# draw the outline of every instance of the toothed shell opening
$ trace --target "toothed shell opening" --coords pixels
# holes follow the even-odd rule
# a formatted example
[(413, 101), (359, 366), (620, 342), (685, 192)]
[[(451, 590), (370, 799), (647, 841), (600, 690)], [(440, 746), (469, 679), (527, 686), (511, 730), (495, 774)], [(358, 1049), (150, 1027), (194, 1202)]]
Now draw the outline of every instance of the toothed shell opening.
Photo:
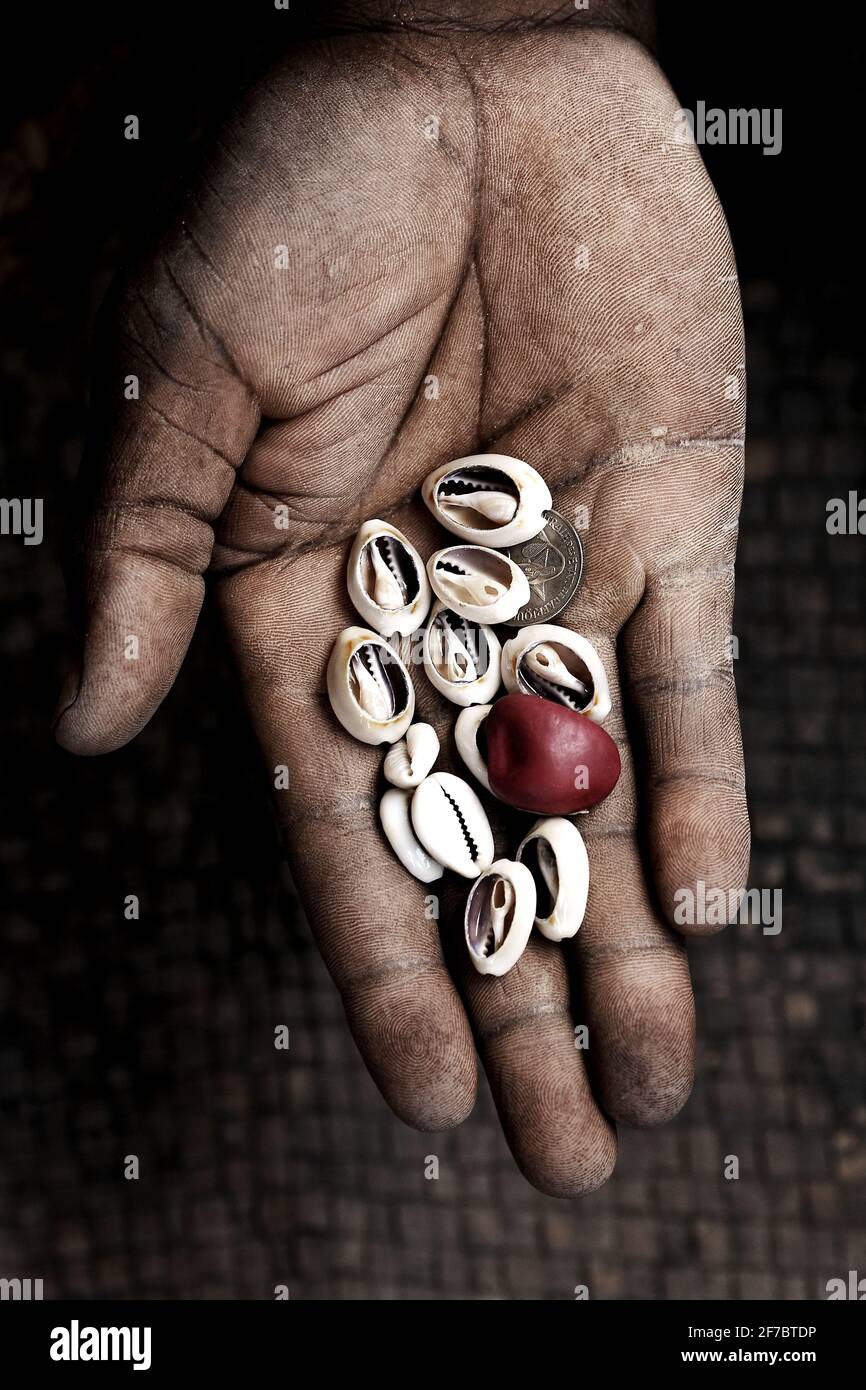
[(398, 660), (386, 644), (367, 642), (358, 646), (350, 659), (348, 671), (348, 688), (353, 699), (366, 716), (381, 722), (389, 720), (406, 708), (409, 700), (409, 690), (404, 672)]
[(549, 843), (539, 835), (527, 840), (521, 848), (519, 859), (528, 869), (532, 875), (536, 889), (536, 917), (543, 919), (549, 918), (553, 912), (559, 893), (559, 877), (556, 857)]
[(545, 817), (536, 822), (517, 850), (517, 862), (529, 872), (535, 891), (535, 927), (550, 941), (559, 941), (574, 936), (583, 922), (587, 904), (589, 885), (589, 862), (585, 844), (574, 822), (562, 817)]
[(539, 695), (575, 711), (601, 725), (611, 712), (611, 702), (608, 681), (603, 662), (596, 650), (586, 637), (570, 629), (550, 624), (538, 624), (525, 627), (503, 645), (501, 667), (503, 680), (508, 690)]
[(433, 667), (444, 680), (457, 684), (473, 683), (486, 675), (490, 667), (491, 657), (490, 643), (481, 625), (462, 617), (449, 608), (442, 608), (429, 624), (428, 651)]
[(471, 962), (478, 973), (501, 978), (517, 964), (530, 939), (536, 910), (536, 893), (531, 875), (525, 866), (515, 861), (500, 859), (491, 864), (488, 872), (479, 879), (467, 900), (464, 921), (464, 934)]
[(363, 547), (359, 560), (359, 578), (363, 591), (379, 607), (386, 611), (395, 611), (412, 603), (420, 591), (420, 582), (416, 563), (404, 545), (397, 537), (383, 533), (373, 538)]
[(456, 525), (479, 530), (495, 530), (510, 522), (516, 514), (520, 500), (520, 491), (513, 479), (499, 469), (479, 466), (454, 469), (443, 477), (436, 487), (436, 501), (443, 515)]
[(495, 552), (476, 547), (458, 547), (448, 548), (435, 563), (435, 572), (441, 592), (446, 600), (453, 598), (456, 602), (478, 606), (493, 604), (506, 592), (513, 582), (513, 572), (506, 559)]
[(494, 857), (493, 835), (485, 809), (475, 791), (465, 780), (450, 773), (433, 772), (419, 785), (414, 794), (411, 811), (413, 826), (419, 840), (431, 856), (464, 877), (474, 879), (491, 865)]
[(518, 686), (526, 693), (535, 694), (558, 702), (580, 713), (591, 705), (595, 691), (593, 678), (585, 662), (571, 649), (559, 642), (545, 641), (531, 646), (520, 658), (517, 665)]
[(439, 466), (430, 473), (422, 485), (422, 497), (427, 506), (445, 528), (466, 541), (504, 549), (529, 540), (543, 529), (547, 510), (553, 506), (550, 489), (536, 469), (523, 460), (498, 453), (471, 454)]
[(473, 865), (478, 865), (480, 857), (479, 846), (471, 827), (458, 800), (440, 781), (440, 790), (456, 821), (465, 846), (466, 852)]
[(452, 547), (436, 564), (436, 574), (455, 576), (450, 582), (459, 584), (467, 580), (477, 582), (485, 598), (491, 599), (511, 583), (511, 571), (505, 559), (492, 551), (485, 551), (475, 547)]
[(491, 873), (481, 878), (471, 892), (466, 914), (466, 939), (471, 952), (482, 959), (489, 959), (504, 943), (513, 923), (516, 895), (512, 883), (503, 876)]

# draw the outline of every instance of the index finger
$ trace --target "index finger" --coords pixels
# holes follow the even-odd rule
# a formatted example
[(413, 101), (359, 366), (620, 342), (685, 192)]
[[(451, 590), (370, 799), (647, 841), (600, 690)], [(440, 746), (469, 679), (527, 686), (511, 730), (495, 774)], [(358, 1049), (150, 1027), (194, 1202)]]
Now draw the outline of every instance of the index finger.
[(385, 845), (377, 824), (377, 784), (383, 749), (358, 743), (341, 729), (331, 713), (324, 687), (324, 672), (334, 635), (352, 619), (344, 584), (345, 554), (341, 543), (327, 549), (274, 558), (219, 580), (218, 592), (229, 638), (267, 768), (286, 768), (285, 790), (276, 791), (277, 809), (293, 873), (323, 958), (340, 992), (353, 1035), (371, 1073), (392, 1109), (406, 1122), (421, 1130), (441, 1130), (460, 1123), (475, 1104), (475, 1047), (467, 1018), (442, 956), (438, 928), (438, 882), (426, 885), (411, 878)]

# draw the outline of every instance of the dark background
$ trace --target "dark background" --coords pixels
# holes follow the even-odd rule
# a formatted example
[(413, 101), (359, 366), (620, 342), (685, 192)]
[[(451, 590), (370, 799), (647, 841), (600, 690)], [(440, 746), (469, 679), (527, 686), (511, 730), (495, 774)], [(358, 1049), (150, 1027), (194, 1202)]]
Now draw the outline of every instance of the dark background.
[[(269, 1297), (280, 1282), (297, 1298), (571, 1297), (575, 1284), (589, 1283), (592, 1298), (822, 1298), (828, 1279), (866, 1270), (866, 979), (863, 863), (866, 833), (864, 538), (826, 536), (825, 501), (860, 485), (864, 438), (860, 112), (863, 48), (846, 15), (793, 6), (662, 6), (659, 53), (683, 105), (783, 107), (783, 152), (773, 159), (744, 146), (703, 151), (730, 220), (744, 291), (751, 403), (735, 630), (754, 837), (752, 882), (784, 889), (784, 930), (775, 938), (745, 925), (691, 949), (701, 1037), (697, 1088), (684, 1113), (663, 1131), (621, 1134), (621, 1162), (607, 1188), (575, 1204), (537, 1195), (514, 1170), (484, 1088), (473, 1117), (456, 1133), (417, 1135), (387, 1113), (356, 1054), (284, 870), (256, 754), (208, 612), (172, 696), (135, 745), (101, 761), (74, 760), (53, 748), (48, 728), (64, 646), (64, 597), (58, 562), (85, 422), (88, 348), (95, 312), (111, 275), (183, 168), (213, 111), (304, 18), (248, 5), (116, 7), (108, 16), (41, 8), (5, 48), (0, 76), (5, 115), (0, 167), (2, 336), (2, 496), (44, 496), (47, 535), (41, 548), (0, 537), (2, 684), (3, 907), (0, 982), (0, 1277), (44, 1278), (46, 1296)], [(123, 141), (122, 117), (138, 112), (146, 139)], [(275, 1024), (291, 1027), (291, 1051), (273, 1050)], [(726, 1154), (740, 1156), (739, 1182), (721, 1178)], [(141, 896), (141, 920), (123, 919), (127, 894)], [(125, 1155), (139, 1155), (141, 1179), (123, 1180)], [(425, 1155), (440, 1157), (440, 1181), (424, 1181)]]

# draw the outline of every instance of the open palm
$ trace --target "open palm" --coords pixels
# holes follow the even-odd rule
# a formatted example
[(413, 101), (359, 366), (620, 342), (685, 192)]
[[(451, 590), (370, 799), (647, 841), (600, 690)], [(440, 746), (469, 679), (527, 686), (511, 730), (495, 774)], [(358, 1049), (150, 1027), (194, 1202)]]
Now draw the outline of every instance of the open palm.
[[(294, 875), (363, 1056), (391, 1106), (411, 1124), (435, 1130), (460, 1122), (473, 1106), (477, 1043), (513, 1153), (531, 1182), (560, 1196), (593, 1189), (609, 1175), (615, 1159), (614, 1121), (653, 1125), (677, 1111), (691, 1087), (695, 1017), (683, 942), (670, 926), (677, 887), (739, 887), (749, 858), (742, 760), (729, 642), (736, 530), (742, 478), (743, 352), (736, 276), (723, 217), (695, 149), (674, 142), (676, 99), (640, 44), (613, 32), (553, 29), (488, 35), (356, 35), (310, 46), (265, 78), (225, 128), (196, 175), (180, 221), (116, 292), (103, 345), (85, 477), (88, 517), (79, 558), (87, 616), (81, 684), (66, 691), (57, 736), (69, 750), (91, 754), (120, 746), (146, 723), (172, 684), (195, 627), (209, 570), (267, 765), (288, 770), (276, 795)], [(354, 616), (344, 586), (348, 545), (362, 520), (387, 516), (426, 555), (447, 542), (417, 498), (421, 478), (440, 461), (488, 449), (527, 458), (549, 481), (557, 510), (585, 525), (586, 573), (573, 605), (558, 621), (589, 636), (605, 661), (614, 703), (606, 728), (619, 744), (624, 770), (614, 794), (581, 821), (592, 868), (587, 918), (576, 938), (558, 947), (535, 935), (516, 968), (502, 980), (476, 976), (461, 950), (458, 923), (467, 882), (442, 887), (440, 920), (388, 849), (377, 823), (382, 751), (352, 741), (335, 722), (323, 691), (329, 646)], [(418, 717), (437, 725), (445, 766), (462, 773), (451, 734), (456, 713), (415, 669)], [(498, 854), (513, 855), (519, 819), (496, 826)], [(575, 1047), (574, 1025), (587, 1025), (588, 1048)]]

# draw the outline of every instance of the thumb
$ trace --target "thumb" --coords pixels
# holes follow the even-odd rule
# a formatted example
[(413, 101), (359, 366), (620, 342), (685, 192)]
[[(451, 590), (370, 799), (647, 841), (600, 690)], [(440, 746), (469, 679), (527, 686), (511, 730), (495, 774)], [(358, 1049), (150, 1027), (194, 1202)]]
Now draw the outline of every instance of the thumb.
[(182, 284), (182, 264), (170, 267), (163, 261), (114, 296), (103, 312), (98, 338), (91, 428), (77, 489), (68, 572), (78, 651), (62, 687), (55, 718), (55, 737), (64, 748), (83, 755), (107, 752), (126, 744), (147, 723), (171, 687), (188, 648), (204, 596), (204, 578), (213, 547), (213, 523), (227, 502), (237, 470), (255, 435), (260, 416), (253, 393), (240, 378), (218, 342), (198, 320)]

